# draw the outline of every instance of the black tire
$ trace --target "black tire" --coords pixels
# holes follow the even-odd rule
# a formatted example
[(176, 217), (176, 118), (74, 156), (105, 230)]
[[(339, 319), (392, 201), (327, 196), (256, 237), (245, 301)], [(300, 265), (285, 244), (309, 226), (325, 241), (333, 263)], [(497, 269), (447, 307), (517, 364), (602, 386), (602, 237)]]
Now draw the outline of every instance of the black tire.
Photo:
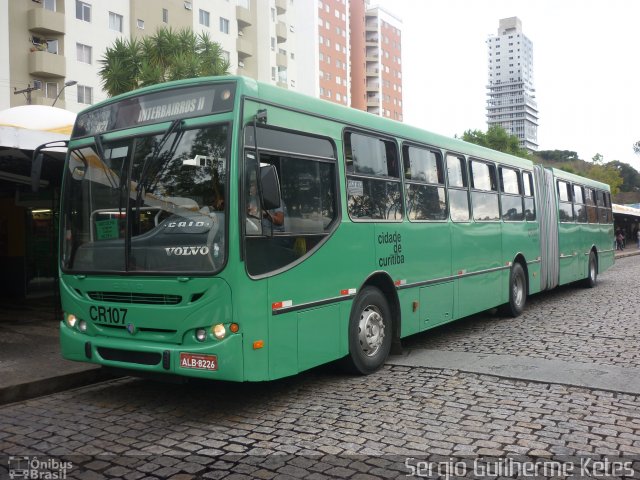
[(385, 297), (378, 288), (369, 286), (362, 289), (353, 304), (349, 324), (349, 353), (345, 359), (345, 367), (349, 372), (364, 375), (375, 372), (385, 363), (390, 351), (393, 334), (391, 311)]
[(597, 259), (595, 254), (592, 250), (589, 255), (589, 261), (588, 266), (587, 277), (583, 281), (583, 286), (586, 288), (594, 288), (597, 283), (598, 268)]
[(514, 262), (510, 271), (509, 286), (509, 302), (503, 306), (503, 312), (514, 318), (520, 315), (524, 310), (527, 298), (527, 277), (521, 264), (517, 262)]

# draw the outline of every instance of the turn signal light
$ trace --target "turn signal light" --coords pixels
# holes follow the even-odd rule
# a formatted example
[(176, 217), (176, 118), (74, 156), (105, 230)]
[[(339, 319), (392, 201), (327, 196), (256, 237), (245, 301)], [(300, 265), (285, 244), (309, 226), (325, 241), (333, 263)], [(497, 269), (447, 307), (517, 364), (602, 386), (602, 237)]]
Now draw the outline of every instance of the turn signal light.
[(229, 327), (230, 331), (233, 333), (237, 333), (239, 330), (239, 325), (236, 323), (231, 323)]

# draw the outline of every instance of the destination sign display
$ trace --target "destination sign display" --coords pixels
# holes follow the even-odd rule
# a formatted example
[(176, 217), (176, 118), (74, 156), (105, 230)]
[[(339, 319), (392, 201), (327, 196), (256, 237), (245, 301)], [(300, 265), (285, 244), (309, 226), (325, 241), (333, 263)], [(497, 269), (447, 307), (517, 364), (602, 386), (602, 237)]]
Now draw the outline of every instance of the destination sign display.
[(72, 138), (91, 136), (109, 131), (154, 123), (231, 111), (233, 107), (235, 88), (235, 82), (226, 84), (212, 84), (178, 88), (136, 96), (79, 114), (73, 131)]

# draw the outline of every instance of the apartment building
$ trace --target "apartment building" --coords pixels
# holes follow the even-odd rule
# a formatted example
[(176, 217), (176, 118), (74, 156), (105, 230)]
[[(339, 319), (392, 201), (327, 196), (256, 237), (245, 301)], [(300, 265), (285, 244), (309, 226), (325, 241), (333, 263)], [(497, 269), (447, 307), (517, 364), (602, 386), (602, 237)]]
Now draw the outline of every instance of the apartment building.
[(533, 73), (533, 45), (530, 39), (525, 36), (522, 30), (522, 23), (516, 16), (499, 20), (498, 35), (491, 35), (487, 40), (488, 54), (488, 79), (487, 120), (488, 126), (495, 125), (500, 125), (509, 133), (519, 138), (521, 147), (533, 152), (537, 150), (538, 111), (535, 96)]
[(176, 29), (190, 27), (197, 33), (204, 32), (220, 44), (234, 74), (243, 75), (387, 117), (402, 121), (401, 21), (382, 9), (369, 6), (368, 0), (112, 0), (108, 2), (92, 0), (30, 0), (18, 1), (0, 0), (0, 9), (9, 12), (0, 22), (6, 22), (0, 33), (7, 40), (0, 43), (0, 57), (9, 68), (0, 73), (0, 109), (26, 104), (54, 105), (76, 112), (108, 97), (100, 86), (100, 60), (107, 48), (118, 38), (140, 38), (166, 26)]
[(0, 10), (9, 13), (0, 17), (7, 28), (0, 28), (0, 38), (7, 39), (0, 44), (0, 60), (9, 67), (0, 74), (0, 109), (27, 104), (53, 105), (77, 112), (89, 105), (108, 98), (102, 89), (98, 73), (101, 67), (99, 60), (108, 46), (112, 45), (116, 38), (137, 38), (154, 33), (158, 27), (169, 26), (174, 29), (189, 27), (198, 32), (207, 32), (212, 40), (220, 43), (231, 65), (230, 71), (287, 88), (296, 88), (296, 79), (295, 9), (293, 0), (111, 0), (107, 2), (92, 0), (32, 0), (18, 1), (0, 0)]

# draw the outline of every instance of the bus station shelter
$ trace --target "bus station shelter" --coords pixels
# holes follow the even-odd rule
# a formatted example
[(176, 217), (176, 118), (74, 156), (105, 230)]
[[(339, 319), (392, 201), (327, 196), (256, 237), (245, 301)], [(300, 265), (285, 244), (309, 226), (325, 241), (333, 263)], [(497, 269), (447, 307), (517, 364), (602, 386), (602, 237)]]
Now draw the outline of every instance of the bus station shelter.
[(63, 109), (39, 105), (24, 105), (0, 111), (0, 263), (3, 267), (0, 271), (0, 295), (13, 299), (22, 299), (48, 295), (56, 295), (56, 228), (59, 194), (65, 150), (59, 149), (48, 153), (49, 158), (44, 161), (38, 191), (34, 192), (32, 188), (31, 175), (32, 153), (42, 143), (69, 139), (76, 115)]
[(624, 233), (626, 246), (635, 246), (638, 231), (640, 227), (640, 208), (634, 205), (626, 205), (612, 204), (612, 207), (614, 219), (614, 232), (620, 230)]

